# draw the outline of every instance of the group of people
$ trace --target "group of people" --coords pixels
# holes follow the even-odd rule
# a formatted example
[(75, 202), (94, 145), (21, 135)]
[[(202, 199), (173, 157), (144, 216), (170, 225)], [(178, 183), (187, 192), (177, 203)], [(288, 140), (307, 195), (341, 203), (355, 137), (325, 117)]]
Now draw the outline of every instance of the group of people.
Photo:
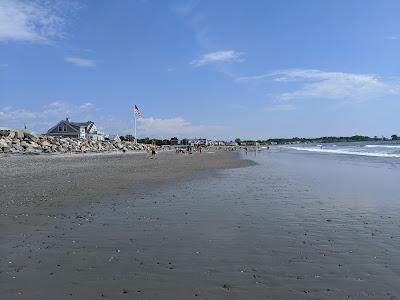
[[(176, 148), (176, 153), (185, 153), (192, 154), (193, 152), (197, 152), (202, 153), (203, 151), (203, 146), (201, 145), (191, 146), (193, 145), (189, 145), (185, 147), (187, 148)], [(147, 146), (147, 152), (152, 156), (149, 158), (155, 158), (157, 151), (157, 146), (153, 144), (151, 144)]]
[(191, 153), (198, 151), (196, 152), (202, 153), (203, 149), (203, 146), (201, 145), (194, 146), (190, 145), (187, 145), (185, 149), (183, 148), (176, 148), (176, 153), (184, 153), (193, 154)]

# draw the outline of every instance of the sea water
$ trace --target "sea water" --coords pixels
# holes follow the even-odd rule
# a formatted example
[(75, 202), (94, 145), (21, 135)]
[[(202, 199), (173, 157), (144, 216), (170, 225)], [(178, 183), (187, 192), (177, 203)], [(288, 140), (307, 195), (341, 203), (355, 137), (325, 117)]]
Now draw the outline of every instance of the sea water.
[(400, 141), (369, 141), (367, 142), (356, 142), (334, 143), (330, 143), (316, 144), (318, 143), (299, 145), (293, 145), (283, 146), (286, 148), (292, 149), (300, 151), (317, 152), (317, 153), (355, 155), (362, 156), (381, 157), (400, 158)]

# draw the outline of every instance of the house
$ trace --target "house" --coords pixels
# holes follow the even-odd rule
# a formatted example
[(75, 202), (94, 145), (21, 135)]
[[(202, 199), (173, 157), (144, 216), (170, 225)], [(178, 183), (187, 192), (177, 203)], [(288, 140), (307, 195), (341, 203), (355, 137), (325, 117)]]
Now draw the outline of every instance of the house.
[(225, 146), (226, 144), (226, 142), (224, 141), (214, 141), (212, 144), (215, 146)]
[(198, 139), (196, 139), (195, 142), (196, 145), (205, 146), (207, 146), (207, 140), (202, 138)]
[(241, 145), (244, 146), (257, 146), (257, 148), (260, 144), (259, 142), (253, 141), (244, 141), (246, 142), (242, 142)]
[(104, 141), (104, 133), (99, 131), (98, 130), (95, 123), (91, 121), (81, 123), (75, 122), (71, 122), (68, 117), (66, 119), (61, 121), (54, 126), (48, 130), (47, 135), (67, 137), (71, 138), (88, 139), (96, 141)]
[(179, 143), (179, 139), (177, 137), (173, 137), (172, 139), (171, 137), (170, 144), (173, 145), (178, 145)]
[(181, 140), (180, 145), (184, 146), (185, 145), (189, 145), (189, 140), (185, 138)]

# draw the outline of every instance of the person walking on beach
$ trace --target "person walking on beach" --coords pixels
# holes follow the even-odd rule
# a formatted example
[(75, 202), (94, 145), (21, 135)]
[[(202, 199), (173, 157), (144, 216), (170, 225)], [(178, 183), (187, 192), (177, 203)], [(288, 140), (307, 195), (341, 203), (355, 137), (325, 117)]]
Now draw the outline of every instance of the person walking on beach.
[(153, 144), (151, 144), (148, 148), (148, 150), (151, 154), (151, 159), (153, 159), (156, 155), (156, 146)]

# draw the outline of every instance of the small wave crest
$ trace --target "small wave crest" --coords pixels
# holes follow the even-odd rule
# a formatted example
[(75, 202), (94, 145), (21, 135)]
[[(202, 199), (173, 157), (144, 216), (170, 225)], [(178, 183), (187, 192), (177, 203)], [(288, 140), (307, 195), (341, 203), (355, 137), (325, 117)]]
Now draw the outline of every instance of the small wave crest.
[(366, 148), (385, 148), (400, 149), (400, 145), (365, 145)]
[(400, 158), (400, 154), (388, 153), (380, 153), (368, 152), (350, 151), (346, 150), (328, 149), (315, 148), (297, 147), (286, 147), (288, 148), (301, 151), (305, 151), (321, 153), (343, 154), (348, 155), (368, 156), (373, 157), (385, 157), (396, 158)]

